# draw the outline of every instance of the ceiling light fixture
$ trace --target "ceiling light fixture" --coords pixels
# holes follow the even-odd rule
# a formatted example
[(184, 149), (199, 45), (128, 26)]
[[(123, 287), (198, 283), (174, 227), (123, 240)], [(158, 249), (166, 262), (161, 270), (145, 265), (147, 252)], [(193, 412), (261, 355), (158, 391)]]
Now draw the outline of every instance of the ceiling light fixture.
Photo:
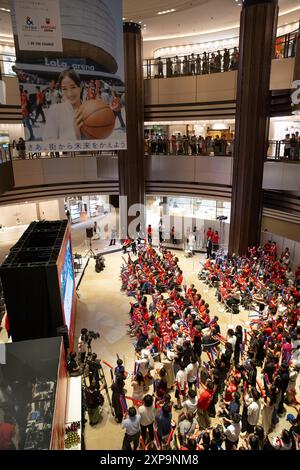
[(9, 12), (12, 10), (8, 9), (7, 9), (3, 7), (0, 8), (1, 11)]
[(160, 11), (156, 14), (161, 15), (162, 15), (174, 12), (177, 10), (174, 9), (170, 9), (168, 10)]

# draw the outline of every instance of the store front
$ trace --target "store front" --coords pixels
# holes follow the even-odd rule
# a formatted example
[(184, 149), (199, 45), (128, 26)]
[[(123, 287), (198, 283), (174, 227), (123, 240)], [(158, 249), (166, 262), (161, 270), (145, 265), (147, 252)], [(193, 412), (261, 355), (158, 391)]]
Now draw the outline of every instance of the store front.
[(107, 214), (110, 210), (109, 201), (109, 196), (105, 195), (88, 195), (86, 196), (80, 196), (66, 197), (64, 200), (65, 212), (70, 211), (70, 217), (72, 224), (82, 222), (94, 217), (103, 216)]
[(170, 230), (174, 225), (177, 240), (177, 244), (181, 244), (185, 246), (191, 232), (195, 230), (196, 236), (196, 249), (205, 250), (206, 244), (206, 233), (208, 228), (211, 227), (213, 231), (218, 231), (220, 239), (220, 247), (226, 249), (228, 244), (231, 205), (230, 201), (224, 201), (220, 200), (184, 197), (177, 197), (169, 196), (165, 197), (159, 196), (147, 196), (147, 225), (151, 223), (154, 233), (154, 241), (158, 240), (158, 229), (160, 220), (162, 219), (163, 225), (164, 239), (167, 243), (171, 241)]

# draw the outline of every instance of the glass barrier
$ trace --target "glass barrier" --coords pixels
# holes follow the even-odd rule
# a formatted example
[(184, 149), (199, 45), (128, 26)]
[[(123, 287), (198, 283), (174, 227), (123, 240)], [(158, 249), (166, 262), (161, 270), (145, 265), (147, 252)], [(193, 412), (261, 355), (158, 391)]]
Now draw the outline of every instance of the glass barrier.
[[(179, 155), (188, 156), (192, 155), (207, 156), (224, 156), (229, 157), (233, 156), (234, 150), (234, 140), (226, 140), (225, 138), (217, 139), (185, 136), (179, 138), (175, 135), (172, 139), (158, 138), (144, 139), (144, 145), (145, 155)], [(267, 150), (266, 159), (285, 161), (299, 161), (300, 153), (300, 138), (295, 138), (276, 140), (270, 140), (267, 145)]]
[[(181, 138), (176, 137), (171, 139), (163, 138), (153, 138), (144, 140), (144, 152), (145, 156), (156, 155), (193, 156), (230, 157), (234, 156), (234, 140), (203, 138), (199, 138), (192, 136), (184, 136)], [(0, 148), (0, 164), (9, 161), (19, 159), (34, 159), (57, 158), (72, 158), (80, 156), (90, 157), (101, 156), (109, 156), (117, 158), (119, 152), (115, 151), (103, 151), (75, 152), (27, 152), (22, 145), (20, 150), (17, 145), (11, 145), (5, 150)], [(271, 160), (300, 162), (300, 138), (292, 139), (272, 140), (268, 141), (267, 145), (266, 160)]]
[[(161, 78), (166, 78), (193, 75), (201, 75), (213, 73), (227, 72), (238, 69), (239, 59), (239, 50), (237, 46), (231, 49), (218, 50), (213, 52), (205, 52), (197, 54), (192, 53), (184, 56), (174, 56), (166, 58), (148, 59), (144, 60), (143, 67), (144, 79)], [(295, 56), (297, 37), (300, 31), (297, 30), (276, 38), (274, 53), (273, 58), (278, 59), (289, 58)]]

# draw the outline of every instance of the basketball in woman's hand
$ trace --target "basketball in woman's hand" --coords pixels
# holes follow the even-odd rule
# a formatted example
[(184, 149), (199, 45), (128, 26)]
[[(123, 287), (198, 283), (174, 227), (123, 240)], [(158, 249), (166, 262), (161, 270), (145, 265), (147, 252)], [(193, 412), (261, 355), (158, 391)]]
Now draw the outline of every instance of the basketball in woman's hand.
[(109, 106), (99, 99), (91, 99), (93, 100), (88, 100), (82, 103), (80, 107), (83, 123), (81, 128), (81, 132), (85, 138), (90, 140), (99, 139), (104, 139), (108, 137), (112, 132), (114, 128), (115, 122), (115, 116), (113, 112)]

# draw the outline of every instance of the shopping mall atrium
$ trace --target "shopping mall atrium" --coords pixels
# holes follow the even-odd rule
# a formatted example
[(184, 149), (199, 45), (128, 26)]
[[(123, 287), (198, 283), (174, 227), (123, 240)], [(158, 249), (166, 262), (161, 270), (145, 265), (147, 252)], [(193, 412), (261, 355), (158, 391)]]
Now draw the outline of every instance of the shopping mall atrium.
[(196, 454), (200, 451), (300, 450), (300, 0), (39, 0), (0, 0), (0, 450), (64, 450), (131, 451)]

